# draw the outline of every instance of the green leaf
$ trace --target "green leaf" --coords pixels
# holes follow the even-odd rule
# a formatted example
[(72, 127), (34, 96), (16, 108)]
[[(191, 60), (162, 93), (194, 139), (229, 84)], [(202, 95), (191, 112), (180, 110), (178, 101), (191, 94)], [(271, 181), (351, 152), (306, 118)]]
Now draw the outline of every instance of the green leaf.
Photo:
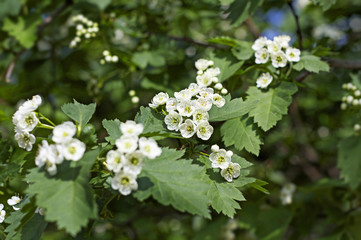
[(77, 2), (87, 2), (96, 6), (101, 10), (103, 11), (111, 2), (111, 0), (104, 0), (100, 1), (96, 0), (81, 0)]
[(96, 105), (95, 103), (94, 103), (87, 105), (82, 104), (78, 102), (74, 99), (74, 103), (72, 103), (64, 104), (61, 108), (64, 113), (79, 124), (79, 128), (80, 130), (88, 123), (95, 111)]
[(26, 191), (36, 195), (36, 202), (39, 207), (46, 209), (46, 221), (55, 221), (60, 229), (64, 228), (66, 232), (67, 232), (74, 236), (87, 224), (89, 219), (95, 219), (97, 216), (97, 206), (94, 197), (93, 190), (89, 184), (90, 170), (97, 156), (98, 150), (93, 150), (85, 153), (84, 157), (77, 162), (71, 162), (76, 166), (70, 167), (68, 161), (67, 161), (58, 166), (58, 172), (55, 176), (49, 177), (49, 175), (43, 171), (36, 168), (30, 170), (30, 172), (25, 179), (31, 183)]
[(231, 24), (234, 25), (238, 25), (245, 21), (248, 17), (248, 16), (253, 14), (258, 7), (263, 3), (263, 0), (235, 0), (230, 6), (226, 13), (229, 13), (227, 19), (231, 20)]
[(164, 205), (171, 205), (178, 210), (182, 212), (186, 211), (187, 212), (210, 218), (209, 208), (208, 210), (209, 202), (207, 195), (209, 185), (207, 181), (202, 178), (203, 167), (191, 163), (191, 160), (178, 159), (183, 156), (184, 151), (177, 151), (173, 149), (163, 148), (160, 156), (152, 160), (147, 160), (144, 165), (140, 177), (144, 177), (149, 178), (153, 185), (146, 189), (140, 189), (133, 195), (137, 198), (141, 200), (150, 195), (160, 203)]
[[(0, 162), (4, 162), (9, 159), (10, 153), (10, 142), (1, 138), (0, 137)], [(1, 137), (1, 134), (0, 136)]]
[(253, 43), (245, 41), (238, 41), (236, 46), (231, 49), (233, 55), (239, 60), (247, 60), (254, 55), (254, 51), (252, 48)]
[(212, 122), (223, 121), (235, 118), (240, 117), (247, 114), (253, 107), (253, 103), (252, 105), (248, 104), (251, 103), (246, 101), (246, 102), (241, 99), (243, 98), (238, 98), (232, 99), (230, 102), (226, 97), (226, 104), (221, 108), (219, 108), (214, 105), (212, 107), (210, 111), (209, 112), (209, 121)]
[(164, 121), (161, 115), (159, 114), (154, 113), (151, 108), (147, 107), (140, 107), (140, 112), (138, 112), (134, 120), (138, 123), (142, 123), (144, 126), (143, 134), (158, 132), (166, 132)]
[(120, 138), (122, 134), (120, 128), (120, 124), (121, 124), (120, 120), (116, 119), (112, 120), (106, 120), (105, 118), (102, 122), (103, 127), (106, 129), (109, 135), (109, 136), (108, 140), (114, 145), (116, 139)]
[(233, 38), (226, 36), (221, 36), (217, 37), (208, 39), (208, 42), (211, 43), (216, 43), (232, 47), (236, 47), (239, 40), (237, 40)]
[(312, 0), (312, 1), (315, 5), (319, 5), (321, 6), (323, 11), (327, 11), (330, 7), (336, 3), (336, 0)]
[(210, 56), (210, 60), (214, 60), (214, 67), (216, 67), (220, 68), (221, 73), (218, 78), (219, 78), (220, 83), (226, 80), (232, 76), (243, 64), (244, 63), (243, 61), (239, 61), (229, 54), (224, 52), (219, 52), (217, 53), (211, 52)]
[(210, 188), (208, 192), (208, 196), (210, 199), (212, 208), (216, 210), (218, 214), (221, 212), (231, 218), (235, 215), (237, 209), (242, 209), (237, 201), (246, 201), (243, 195), (234, 185), (227, 182), (223, 178), (218, 170), (214, 170), (208, 169), (208, 173), (210, 176)]
[(2, 2), (0, 2), (0, 20), (1, 20), (8, 15), (16, 16), (19, 12), (22, 4), (20, 0), (2, 0)]
[(255, 130), (253, 130), (253, 126), (252, 122), (248, 121), (250, 119), (248, 118), (243, 119), (237, 118), (226, 121), (221, 127), (221, 131), (222, 139), (226, 147), (233, 145), (235, 146), (237, 150), (241, 151), (243, 149), (258, 156), (260, 149), (260, 145), (262, 145), (262, 142), (257, 134)]
[(304, 69), (311, 72), (318, 73), (321, 71), (324, 71), (329, 72), (329, 66), (327, 62), (323, 61), (318, 57), (313, 55), (304, 55), (306, 56), (301, 56), (300, 61), (293, 66), (293, 70), (294, 69), (298, 71)]
[(254, 121), (265, 131), (267, 131), (275, 125), (287, 112), (288, 107), (292, 101), (292, 95), (297, 92), (297, 87), (293, 83), (285, 82), (281, 82), (281, 84), (274, 88), (269, 89), (266, 91), (261, 90), (255, 87), (250, 87), (247, 92), (248, 96), (246, 101), (250, 101), (249, 105), (250, 104), (254, 103), (254, 107), (249, 113), (250, 116), (254, 117)]
[(340, 175), (345, 179), (345, 182), (349, 184), (352, 189), (356, 189), (359, 184), (361, 180), (360, 178), (361, 172), (361, 163), (360, 159), (361, 153), (361, 136), (355, 136), (347, 138), (341, 140), (338, 146), (338, 158), (337, 167), (339, 167), (341, 171)]
[(156, 67), (160, 67), (165, 65), (166, 62), (164, 56), (162, 56), (159, 52), (153, 51), (152, 52), (148, 51), (144, 51), (142, 52), (138, 52), (134, 53), (131, 60), (135, 64), (140, 68), (143, 69), (147, 67), (149, 65)]
[(41, 22), (41, 19), (37, 19), (34, 21), (26, 21), (23, 17), (19, 17), (17, 21), (18, 22), (14, 22), (8, 18), (4, 18), (2, 29), (7, 32), (11, 36), (15, 37), (18, 42), (24, 47), (27, 48), (31, 48), (34, 44), (37, 38), (36, 36), (36, 32), (38, 24)]

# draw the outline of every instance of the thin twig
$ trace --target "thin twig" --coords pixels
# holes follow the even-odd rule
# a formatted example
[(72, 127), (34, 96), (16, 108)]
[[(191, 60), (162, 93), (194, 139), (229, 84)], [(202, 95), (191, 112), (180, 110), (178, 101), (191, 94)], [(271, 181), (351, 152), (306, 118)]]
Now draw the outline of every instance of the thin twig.
[(212, 44), (210, 44), (198, 41), (188, 37), (181, 37), (169, 35), (167, 35), (167, 37), (173, 40), (187, 42), (193, 44), (198, 45), (203, 47), (219, 49), (224, 49), (225, 47)]
[(350, 60), (336, 59), (323, 57), (322, 60), (327, 61), (331, 67), (336, 68), (354, 69), (361, 69), (361, 61), (355, 60)]
[(259, 38), (260, 34), (260, 31), (257, 26), (254, 22), (251, 17), (248, 17), (246, 21), (245, 22), (246, 25), (254, 37), (255, 38)]
[(300, 25), (299, 18), (299, 17), (294, 8), (292, 2), (292, 0), (287, 2), (289, 7), (290, 7), (290, 9), (295, 19), (297, 30), (296, 32), (298, 37), (299, 47), (300, 50), (303, 50), (303, 38)]

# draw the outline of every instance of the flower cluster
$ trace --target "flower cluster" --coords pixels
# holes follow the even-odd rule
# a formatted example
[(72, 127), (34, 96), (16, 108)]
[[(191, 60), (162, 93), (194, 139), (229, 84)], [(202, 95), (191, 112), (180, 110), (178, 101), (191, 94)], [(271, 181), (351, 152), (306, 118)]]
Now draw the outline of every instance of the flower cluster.
[(133, 121), (128, 120), (120, 125), (120, 129), (123, 135), (115, 142), (117, 149), (109, 151), (106, 156), (106, 165), (109, 170), (114, 172), (115, 176), (113, 177), (111, 185), (114, 190), (118, 190), (123, 195), (129, 195), (132, 190), (137, 190), (138, 186), (136, 181), (137, 175), (141, 172), (143, 163), (145, 158), (153, 159), (160, 155), (162, 151), (155, 140), (151, 138), (139, 137), (144, 128), (142, 124), (138, 124)]
[(62, 163), (65, 158), (65, 160), (78, 161), (83, 157), (86, 147), (84, 143), (77, 139), (73, 138), (76, 132), (76, 127), (73, 122), (67, 121), (57, 126), (53, 129), (53, 133), (52, 140), (55, 143), (49, 145), (47, 141), (45, 140), (42, 141), (42, 145), (39, 146), (38, 154), (35, 159), (35, 164), (40, 168), (44, 166), (50, 175), (54, 175), (57, 173), (57, 169), (56, 165)]
[(240, 170), (241, 168), (239, 164), (231, 162), (231, 159), (233, 155), (233, 152), (229, 150), (229, 151), (224, 150), (226, 149), (220, 149), (218, 145), (212, 145), (211, 149), (212, 153), (210, 154), (209, 158), (212, 163), (212, 167), (215, 168), (220, 168), (222, 177), (224, 177), (228, 182), (232, 182), (234, 178), (237, 178), (240, 174)]
[(361, 90), (353, 84), (351, 83), (346, 83), (348, 84), (343, 84), (342, 87), (344, 89), (348, 92), (345, 96), (342, 97), (341, 109), (344, 110), (345, 110), (348, 108), (360, 108), (361, 106)]
[(282, 189), (281, 188), (280, 198), (283, 205), (287, 205), (292, 203), (292, 201), (293, 195), (296, 189), (296, 188), (295, 184), (291, 183), (287, 183), (289, 184), (284, 185)]
[(76, 23), (76, 35), (72, 41), (70, 43), (70, 47), (72, 48), (77, 46), (82, 40), (82, 38), (85, 39), (89, 39), (96, 36), (96, 34), (99, 30), (98, 23), (92, 21), (80, 14), (81, 15), (74, 16), (72, 19), (73, 22)]
[(35, 136), (30, 133), (38, 124), (39, 120), (36, 113), (34, 112), (39, 106), (42, 102), (41, 96), (37, 95), (33, 96), (31, 100), (28, 100), (23, 103), (14, 114), (12, 118), (12, 121), (15, 126), (15, 138), (18, 143), (19, 147), (28, 150), (26, 151), (31, 151), (32, 147), (35, 142)]
[[(299, 49), (288, 46), (291, 39), (289, 35), (282, 35), (274, 37), (273, 41), (268, 39), (265, 37), (261, 37), (256, 40), (252, 46), (252, 49), (256, 51), (255, 54), (255, 64), (265, 64), (271, 60), (273, 67), (277, 68), (281, 68), (286, 66), (288, 62), (298, 62), (300, 59), (300, 55), (301, 53)], [(273, 78), (269, 73), (263, 73), (257, 80), (257, 87), (263, 89), (267, 88), (270, 83), (272, 82)]]
[(209, 61), (204, 59), (200, 59), (194, 64), (198, 70), (197, 74), (197, 83), (191, 83), (188, 88), (182, 90), (174, 93), (174, 97), (169, 97), (168, 93), (161, 92), (154, 96), (149, 106), (154, 109), (161, 107), (163, 111), (166, 115), (164, 119), (168, 129), (172, 131), (180, 131), (181, 135), (186, 138), (189, 138), (196, 134), (199, 139), (208, 140), (211, 136), (213, 132), (213, 127), (208, 123), (209, 116), (208, 112), (212, 107), (214, 105), (219, 108), (223, 107), (225, 103), (225, 99), (218, 93), (227, 94), (228, 92), (218, 81), (217, 77), (220, 73), (219, 68), (208, 68), (213, 65), (213, 61)]
[(105, 64), (106, 62), (110, 63), (111, 62), (115, 63), (119, 61), (119, 60), (118, 56), (114, 55), (111, 55), (109, 51), (108, 50), (104, 50), (103, 53), (104, 58), (100, 60), (101, 65), (102, 64)]
[[(8, 205), (12, 206), (12, 208), (16, 211), (20, 209), (20, 208), (14, 206), (17, 204), (21, 201), (21, 198), (17, 196), (12, 196), (11, 198), (7, 200)], [(0, 223), (2, 223), (3, 222), (5, 218), (6, 212), (4, 209), (4, 205), (2, 204), (0, 204)]]

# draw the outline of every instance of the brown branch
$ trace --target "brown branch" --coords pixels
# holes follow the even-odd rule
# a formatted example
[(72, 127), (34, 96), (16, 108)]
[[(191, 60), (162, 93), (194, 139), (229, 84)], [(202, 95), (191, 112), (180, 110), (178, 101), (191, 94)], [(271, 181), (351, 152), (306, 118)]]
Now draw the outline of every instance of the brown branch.
[(361, 61), (355, 60), (350, 60), (336, 59), (323, 57), (322, 60), (327, 61), (331, 67), (336, 68), (354, 69), (361, 69)]
[(295, 19), (297, 29), (296, 32), (298, 37), (299, 47), (300, 50), (303, 50), (303, 42), (302, 44), (303, 38), (300, 25), (299, 18), (299, 17), (294, 8), (292, 2), (292, 0), (287, 2), (290, 9)]
[(250, 31), (254, 37), (255, 39), (256, 37), (256, 39), (260, 37), (260, 31), (257, 26), (254, 22), (251, 17), (248, 17), (246, 21), (245, 22), (245, 23), (247, 27)]
[(225, 49), (225, 47), (216, 45), (203, 42), (198, 41), (188, 37), (181, 37), (169, 35), (167, 35), (167, 37), (173, 40), (177, 41), (181, 41), (186, 42), (197, 45), (208, 48), (223, 49)]

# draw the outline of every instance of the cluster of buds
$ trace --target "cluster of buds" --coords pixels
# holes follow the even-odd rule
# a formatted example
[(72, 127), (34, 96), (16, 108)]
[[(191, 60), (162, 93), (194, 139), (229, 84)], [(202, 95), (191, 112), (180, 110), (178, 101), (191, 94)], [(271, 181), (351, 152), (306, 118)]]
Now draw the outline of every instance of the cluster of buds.
[(361, 91), (352, 83), (342, 84), (342, 88), (347, 91), (347, 94), (346, 95), (342, 97), (341, 109), (344, 110), (348, 109), (349, 108), (360, 108), (361, 106)]
[(281, 188), (280, 197), (281, 201), (283, 205), (288, 205), (292, 203), (292, 201), (293, 195), (296, 190), (296, 185), (292, 183), (287, 183), (289, 184), (284, 185), (282, 189)]
[(232, 179), (239, 177), (241, 168), (239, 164), (231, 162), (231, 159), (233, 155), (233, 152), (229, 150), (227, 151), (224, 149), (220, 149), (218, 145), (212, 145), (211, 149), (212, 153), (210, 154), (209, 159), (212, 163), (212, 168), (220, 168), (221, 170), (221, 176), (224, 177), (226, 181), (231, 182), (234, 180)]
[(128, 93), (131, 98), (131, 102), (135, 104), (138, 104), (140, 99), (138, 98), (140, 97), (136, 96), (136, 91), (134, 90), (130, 90)]
[(72, 19), (73, 22), (76, 23), (76, 35), (72, 41), (70, 43), (70, 47), (73, 48), (77, 46), (82, 40), (83, 39), (89, 39), (95, 37), (97, 32), (99, 31), (99, 28), (98, 23), (92, 21), (80, 14), (81, 15), (74, 16)]
[(111, 55), (109, 51), (108, 50), (104, 50), (103, 53), (104, 58), (100, 60), (101, 65), (102, 64), (105, 64), (106, 62), (111, 63), (111, 62), (115, 63), (119, 61), (119, 60), (118, 56), (114, 55)]

